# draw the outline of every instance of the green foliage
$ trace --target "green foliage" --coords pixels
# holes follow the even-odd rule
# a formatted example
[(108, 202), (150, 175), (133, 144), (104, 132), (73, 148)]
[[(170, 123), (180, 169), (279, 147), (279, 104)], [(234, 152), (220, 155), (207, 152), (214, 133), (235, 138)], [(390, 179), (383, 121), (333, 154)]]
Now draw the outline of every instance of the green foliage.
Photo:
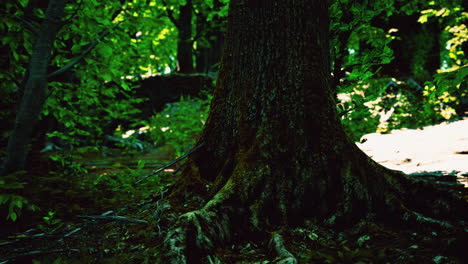
[(423, 93), (428, 103), (434, 106), (434, 110), (446, 119), (450, 119), (457, 115), (456, 110), (455, 110), (461, 103), (462, 98), (468, 97), (468, 91), (466, 88), (466, 76), (468, 76), (468, 64), (462, 67), (452, 71), (447, 71), (434, 75), (434, 82), (426, 82)]
[(464, 92), (456, 88), (456, 82), (450, 82), (448, 77), (444, 76), (441, 82), (447, 84), (450, 90), (436, 89), (435, 85), (431, 86), (432, 82), (428, 82), (421, 92), (417, 91), (418, 87), (414, 85), (411, 81), (403, 81), (394, 79), (390, 80), (386, 78), (376, 79), (371, 80), (365, 85), (357, 85), (352, 92), (338, 94), (339, 103), (338, 108), (343, 115), (341, 120), (348, 134), (353, 140), (358, 141), (364, 134), (376, 132), (387, 133), (394, 129), (407, 128), (416, 128), (453, 118), (457, 115), (454, 109), (459, 103), (461, 98), (466, 95), (466, 91)]
[[(49, 78), (47, 97), (40, 118), (57, 120), (59, 124), (55, 131), (48, 131), (50, 137), (57, 138), (68, 147), (75, 147), (85, 145), (103, 145), (104, 135), (111, 135), (116, 120), (127, 123), (139, 124), (141, 120), (135, 120), (135, 116), (140, 110), (134, 106), (142, 101), (133, 97), (135, 87), (131, 82), (144, 76), (176, 70), (177, 28), (168, 16), (167, 9), (172, 10), (177, 18), (178, 7), (185, 3), (180, 1), (168, 1), (164, 4), (158, 1), (144, 1), (134, 0), (125, 2), (113, 0), (104, 2), (94, 1), (81, 1), (67, 3), (65, 10), (65, 22), (55, 42), (49, 68), (51, 73), (64, 67), (69, 69), (63, 73)], [(5, 33), (0, 36), (0, 58), (7, 63), (2, 64), (0, 89), (2, 93), (2, 103), (10, 103), (10, 99), (22, 94), (21, 80), (26, 77), (26, 70), (39, 25), (44, 16), (44, 8), (37, 7), (35, 2), (22, 1), (18, 3), (14, 1), (4, 1), (0, 6), (0, 29)], [(217, 1), (193, 1), (194, 20), (200, 21), (203, 27), (197, 29), (196, 37), (193, 48), (206, 48), (210, 46), (209, 35), (211, 29), (222, 30), (224, 26), (224, 19), (219, 19), (227, 16), (227, 0)], [(13, 111), (2, 112), (2, 119), (13, 120)], [(5, 140), (8, 135), (8, 131), (2, 131), (1, 139)]]
[(443, 67), (447, 69), (454, 70), (468, 63), (462, 47), (467, 40), (468, 42), (468, 29), (466, 25), (468, 18), (468, 14), (459, 1), (430, 1), (425, 9), (420, 12), (419, 22), (423, 24), (434, 20), (438, 22), (444, 29), (441, 36), (446, 45), (446, 49), (441, 52), (444, 64)]
[(10, 93), (19, 88), (19, 84), (22, 77), (26, 71), (25, 65), (27, 65), (32, 49), (34, 38), (34, 30), (37, 25), (35, 22), (25, 24), (21, 18), (24, 16), (24, 11), (20, 5), (18, 5), (12, 1), (2, 1), (0, 4), (0, 30), (2, 33), (0, 36), (0, 59), (2, 62), (0, 73), (0, 78), (2, 81), (0, 84), (0, 90), (10, 92)]
[(44, 223), (38, 225), (39, 228), (44, 231), (52, 233), (58, 230), (62, 227), (64, 226), (64, 224), (61, 219), (59, 219), (55, 217), (56, 213), (52, 211), (49, 211), (46, 216), (42, 217)]
[(207, 99), (197, 99), (183, 96), (179, 102), (171, 103), (167, 104), (163, 111), (151, 117), (147, 127), (151, 128), (147, 134), (149, 139), (157, 145), (167, 144), (172, 146), (175, 150), (175, 155), (180, 156), (188, 151), (192, 147), (202, 130), (209, 112), (209, 106), (212, 97), (208, 95)]
[(125, 200), (125, 198), (130, 198), (126, 195), (134, 195), (134, 184), (138, 178), (144, 174), (145, 160), (138, 160), (136, 168), (122, 167), (124, 165), (118, 164), (114, 164), (114, 167), (121, 168), (121, 172), (117, 174), (103, 173), (99, 174), (96, 178), (92, 178), (92, 182), (87, 183), (91, 185), (87, 187), (92, 190), (97, 191), (101, 190), (110, 194), (109, 198), (116, 201), (121, 200)]
[(6, 219), (15, 222), (23, 209), (24, 205), (28, 209), (32, 211), (36, 211), (37, 207), (28, 203), (30, 202), (24, 197), (19, 195), (9, 194), (0, 194), (0, 205), (4, 205), (2, 204), (8, 205), (8, 211)]
[[(346, 69), (349, 73), (338, 88), (340, 92), (347, 90), (354, 84), (365, 81), (374, 75), (380, 69), (376, 66), (389, 63), (393, 58), (393, 52), (387, 45), (396, 37), (392, 36), (393, 31), (385, 32), (384, 30), (371, 25), (373, 19), (384, 14), (388, 16), (395, 10), (392, 1), (379, 1), (372, 4), (366, 2), (359, 2), (343, 0), (337, 0), (330, 6), (331, 22), (330, 29), (334, 36), (331, 40), (332, 46), (332, 53), (334, 61), (334, 67), (342, 68)], [(347, 82), (349, 85), (342, 85)]]
[(68, 152), (70, 153), (59, 153), (50, 155), (49, 157), (52, 161), (56, 162), (58, 166), (56, 171), (49, 172), (52, 174), (55, 175), (68, 175), (68, 177), (71, 177), (87, 173), (87, 169), (80, 163), (75, 160), (78, 157), (72, 152)]
[(391, 62), (393, 58), (393, 51), (389, 48), (388, 44), (395, 39), (395, 28), (387, 31), (371, 25), (372, 20), (379, 16), (391, 16), (396, 10), (394, 1), (361, 2), (338, 0), (333, 2), (330, 8), (332, 19), (330, 27), (335, 37), (331, 39), (333, 49), (332, 53), (334, 64), (334, 78), (340, 78), (335, 81), (337, 85), (336, 90), (338, 97), (337, 106), (341, 116), (342, 123), (349, 136), (357, 142), (363, 134), (375, 132), (379, 124), (379, 117), (372, 113), (371, 109), (365, 105), (366, 102), (374, 100), (385, 92), (381, 88), (372, 90), (369, 84), (382, 65)]
[[(104, 133), (102, 129), (113, 119), (132, 120), (132, 115), (139, 111), (133, 106), (140, 101), (131, 97), (133, 88), (129, 83), (130, 78), (162, 70), (168, 67), (175, 68), (175, 60), (168, 54), (174, 54), (176, 46), (174, 27), (166, 17), (160, 5), (143, 3), (136, 0), (123, 4), (119, 1), (102, 2), (94, 1), (80, 1), (76, 3), (69, 3), (66, 7), (66, 22), (57, 38), (52, 56), (50, 69), (57, 69), (78, 60), (80, 62), (64, 75), (58, 75), (59, 81), (49, 83), (49, 93), (43, 112), (43, 116), (53, 115), (66, 130), (52, 134), (72, 145), (78, 145), (77, 138), (82, 137), (87, 138), (89, 144), (98, 144)], [(43, 10), (39, 8), (33, 8), (33, 17), (25, 12), (22, 6), (6, 1), (0, 5), (2, 13), (9, 14), (0, 18), (0, 26), (6, 34), (0, 37), (0, 53), (7, 63), (2, 65), (0, 90), (10, 93), (20, 92), (21, 84), (32, 49), (36, 32)]]
[[(73, 185), (73, 195), (77, 198), (92, 198), (95, 203), (103, 207), (111, 206), (135, 198), (134, 182), (146, 172), (144, 160), (139, 160), (135, 168), (132, 168), (119, 163), (112, 164), (112, 169), (117, 169), (117, 173), (113, 173), (105, 172), (97, 174), (89, 174), (87, 169), (84, 167), (82, 162), (77, 161), (82, 159), (82, 155), (87, 155), (93, 151), (98, 151), (100, 150), (89, 148), (80, 148), (67, 155), (63, 153), (55, 155), (51, 155), (50, 158), (55, 161), (58, 166), (57, 169), (49, 174), (56, 176), (55, 180), (60, 180), (69, 182), (62, 184), (69, 185)], [(141, 192), (137, 196), (146, 195), (149, 192)], [(159, 180), (155, 176), (154, 181)], [(79, 193), (84, 191), (84, 195)], [(155, 182), (148, 181), (150, 184)], [(69, 189), (70, 195), (72, 194)]]
[(135, 182), (152, 171), (151, 169), (145, 168), (145, 166), (148, 166), (144, 160), (138, 160), (137, 166), (126, 166), (122, 164), (114, 164), (114, 170), (111, 170), (97, 174), (90, 175), (85, 179), (82, 182), (85, 191), (89, 193), (98, 200), (101, 207), (112, 209), (112, 206), (119, 206), (123, 203), (127, 203), (130, 201), (137, 201), (143, 199), (149, 195), (157, 193), (171, 183), (172, 183), (169, 173), (162, 172), (149, 178), (136, 186)]
[[(455, 110), (460, 104), (462, 98), (467, 97), (463, 82), (466, 77), (465, 68), (467, 62), (463, 55), (462, 44), (468, 40), (465, 23), (467, 16), (459, 1), (413, 1), (406, 3), (395, 1), (358, 2), (343, 0), (335, 0), (332, 5), (330, 11), (332, 17), (331, 28), (333, 33), (332, 46), (333, 67), (338, 68), (334, 70), (337, 85), (338, 109), (342, 116), (342, 122), (348, 133), (354, 140), (358, 140), (363, 134), (375, 132), (386, 132), (404, 127), (413, 128), (435, 123), (441, 120), (454, 118), (457, 114)], [(442, 35), (442, 43), (446, 43), (448, 50), (440, 53), (446, 70), (434, 76), (434, 81), (424, 83), (423, 88), (414, 86), (410, 80), (394, 80), (399, 84), (392, 88), (386, 84), (390, 78), (375, 78), (381, 66), (392, 61), (393, 52), (388, 45), (393, 41), (398, 41), (398, 28), (383, 29), (373, 26), (372, 21), (378, 18), (387, 22), (392, 15), (406, 16), (420, 13), (420, 24), (435, 18), (445, 31)], [(411, 66), (411, 72), (403, 73), (418, 79), (431, 79), (428, 71), (424, 68), (429, 49), (421, 47), (422, 43), (428, 43), (426, 34), (413, 35), (415, 47), (407, 47), (414, 51)]]
[[(141, 111), (134, 106), (143, 99), (132, 98), (129, 92), (102, 85), (100, 89), (82, 89), (78, 88), (76, 91), (60, 88), (56, 89), (56, 95), (48, 100), (44, 108), (43, 113), (44, 117), (51, 115), (63, 126), (63, 130), (49, 133), (48, 137), (55, 137), (60, 139), (68, 144), (77, 146), (83, 144), (80, 140), (87, 140), (87, 145), (100, 145), (105, 140), (104, 136), (110, 132), (105, 130), (114, 120), (133, 122), (138, 122), (132, 117), (137, 113)], [(63, 86), (65, 84), (59, 83), (50, 83), (53, 85)]]
[[(133, 161), (136, 157), (128, 156), (110, 163), (100, 155), (100, 150), (88, 147), (75, 149), (71, 151), (61, 151), (50, 156), (51, 163), (50, 172), (46, 175), (36, 175), (29, 180), (28, 186), (34, 186), (30, 194), (34, 201), (40, 204), (42, 210), (49, 213), (41, 219), (40, 226), (45, 231), (54, 231), (62, 227), (65, 218), (70, 215), (84, 214), (91, 212), (101, 212), (119, 207), (124, 203), (141, 199), (167, 186), (171, 181), (166, 173), (161, 173), (149, 178), (139, 185), (135, 185), (136, 181), (150, 172), (154, 166), (154, 159), (150, 165), (144, 160)], [(85, 161), (94, 162), (98, 165), (84, 165)]]
[(31, 211), (35, 211), (39, 208), (37, 206), (32, 204), (27, 198), (21, 195), (17, 194), (17, 191), (23, 189), (26, 183), (19, 181), (18, 177), (18, 173), (22, 173), (21, 171), (16, 174), (12, 174), (5, 176), (0, 179), (0, 207), (3, 211), (4, 206), (8, 207), (8, 211), (6, 214), (6, 219), (15, 222), (21, 214), (22, 209), (26, 209)]
[(362, 136), (366, 134), (372, 133), (376, 131), (378, 126), (378, 119), (371, 115), (370, 111), (367, 110), (363, 111), (354, 111), (347, 116), (347, 117), (342, 119), (342, 123), (346, 132), (351, 139), (355, 141), (359, 141)]

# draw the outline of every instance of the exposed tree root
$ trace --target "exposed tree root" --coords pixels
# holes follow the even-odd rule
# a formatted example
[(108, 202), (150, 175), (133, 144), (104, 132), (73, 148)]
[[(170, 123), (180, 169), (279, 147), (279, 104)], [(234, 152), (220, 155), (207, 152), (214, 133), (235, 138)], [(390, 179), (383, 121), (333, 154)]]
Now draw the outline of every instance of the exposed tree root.
[(229, 241), (231, 235), (230, 231), (230, 221), (226, 213), (217, 213), (203, 209), (198, 210), (186, 213), (180, 216), (174, 228), (168, 234), (165, 241), (167, 249), (166, 263), (182, 264), (187, 263), (199, 263), (213, 251), (218, 246), (223, 245), (225, 241)]
[(281, 264), (296, 264), (298, 263), (296, 258), (288, 251), (284, 245), (284, 243), (283, 239), (281, 235), (277, 233), (273, 233), (270, 242), (270, 248), (275, 251), (278, 256), (277, 261), (276, 263)]
[(458, 190), (449, 188), (435, 183), (421, 180), (405, 175), (394, 173), (386, 176), (387, 181), (391, 177), (395, 179), (393, 182), (388, 182), (389, 189), (385, 199), (385, 205), (386, 211), (395, 214), (400, 221), (416, 226), (423, 226), (445, 230), (462, 230), (465, 225), (468, 218), (464, 212), (468, 211), (468, 203), (464, 194)]
[[(340, 226), (345, 223), (345, 228), (353, 228), (360, 220), (373, 221), (381, 221), (399, 225), (409, 225), (415, 227), (435, 228), (449, 232), (464, 232), (466, 217), (456, 218), (460, 222), (448, 221), (451, 210), (463, 210), (467, 208), (466, 202), (462, 196), (452, 192), (448, 192), (431, 183), (422, 182), (404, 175), (399, 172), (388, 170), (377, 165), (370, 165), (365, 172), (375, 178), (362, 179), (369, 176), (358, 176), (349, 174), (353, 169), (346, 169), (342, 176), (344, 181), (349, 180), (345, 185), (341, 202), (337, 206), (335, 212), (324, 219), (316, 218), (317, 223), (321, 222), (329, 227)], [(164, 263), (212, 263), (215, 251), (233, 241), (233, 236), (240, 236), (235, 239), (242, 239), (250, 232), (260, 232), (267, 234), (267, 229), (283, 227), (289, 223), (280, 221), (273, 222), (268, 218), (272, 215), (265, 215), (269, 210), (262, 207), (275, 199), (275, 192), (267, 192), (268, 186), (256, 186), (266, 182), (260, 178), (267, 177), (263, 175), (249, 182), (253, 185), (247, 185), (243, 182), (228, 180), (222, 188), (201, 209), (182, 214), (167, 235), (165, 241), (167, 255)], [(275, 263), (288, 264), (298, 263), (296, 257), (286, 249), (282, 236), (278, 233), (273, 233), (269, 244), (271, 249), (277, 257)], [(367, 189), (366, 185), (385, 184), (379, 188), (380, 193)], [(365, 202), (360, 209), (355, 197)], [(257, 191), (246, 192), (250, 190), (260, 190), (261, 196)], [(239, 172), (235, 168), (233, 175)], [(247, 191), (241, 194), (239, 190)], [(252, 195), (247, 198), (246, 193)], [(435, 197), (432, 200), (426, 197)], [(286, 206), (282, 209), (288, 210)]]
[[(267, 180), (272, 171), (263, 169), (261, 162), (252, 162), (252, 159), (240, 159), (223, 186), (219, 186), (216, 194), (201, 208), (181, 215), (166, 236), (165, 243), (167, 255), (164, 263), (214, 263), (216, 250), (234, 241), (248, 237), (250, 232), (259, 232), (266, 235), (269, 230), (299, 224), (293, 217), (303, 217), (296, 212), (291, 213), (286, 201), (297, 202), (310, 200), (310, 196), (295, 197), (298, 201), (290, 201), (288, 190), (282, 187), (296, 184), (292, 178), (279, 178), (282, 182)], [(332, 203), (326, 204), (324, 208), (335, 209), (326, 216), (316, 216), (309, 214), (308, 218), (329, 227), (352, 228), (361, 220), (409, 226), (419, 228), (427, 227), (450, 232), (465, 232), (466, 220), (462, 213), (468, 209), (465, 197), (455, 192), (449, 192), (442, 187), (406, 176), (400, 172), (389, 170), (370, 160), (365, 155), (364, 159), (355, 158), (353, 162), (344, 162), (340, 171), (340, 180), (343, 184), (342, 195)], [(287, 250), (282, 237), (279, 233), (273, 233), (269, 245), (277, 257), (275, 261), (282, 264), (294, 264), (298, 262), (295, 256)], [(460, 212), (453, 219), (450, 211)], [(308, 214), (306, 205), (302, 211)]]

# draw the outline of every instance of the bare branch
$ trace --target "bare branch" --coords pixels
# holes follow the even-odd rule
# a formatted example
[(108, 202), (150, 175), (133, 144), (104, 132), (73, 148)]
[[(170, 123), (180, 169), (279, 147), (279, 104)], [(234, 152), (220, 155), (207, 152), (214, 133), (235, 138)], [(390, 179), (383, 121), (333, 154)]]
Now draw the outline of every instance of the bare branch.
[(140, 224), (147, 224), (148, 222), (148, 221), (137, 219), (120, 216), (109, 216), (97, 215), (95, 216), (78, 216), (81, 218), (86, 218), (95, 220), (99, 220), (118, 221), (127, 223)]
[(138, 184), (142, 182), (148, 178), (155, 175), (159, 173), (165, 169), (175, 164), (181, 160), (187, 157), (196, 151), (204, 145), (204, 142), (203, 142), (197, 146), (190, 151), (178, 158), (164, 166), (158, 169), (147, 175), (134, 183), (137, 184)]
[(166, 8), (167, 15), (171, 22), (178, 28), (180, 28), (180, 25), (178, 21), (174, 16), (173, 11), (169, 9), (166, 1), (165, 0), (161, 0), (161, 1)]
[(75, 65), (78, 63), (94, 49), (106, 36), (110, 34), (111, 30), (113, 30), (119, 26), (122, 22), (117, 23), (112, 29), (109, 29), (100, 34), (97, 40), (91, 44), (84, 50), (82, 54), (76, 58), (71, 61), (61, 68), (51, 73), (46, 78), (50, 78), (63, 73), (70, 69)]

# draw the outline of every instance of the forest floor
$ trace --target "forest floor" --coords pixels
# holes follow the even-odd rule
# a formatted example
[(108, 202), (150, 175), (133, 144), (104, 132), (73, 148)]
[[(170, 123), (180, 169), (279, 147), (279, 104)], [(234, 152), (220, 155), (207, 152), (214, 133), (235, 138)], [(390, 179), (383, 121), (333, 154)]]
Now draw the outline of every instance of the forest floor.
[[(174, 180), (173, 172), (180, 164), (175, 164), (140, 184), (134, 182), (170, 161), (171, 149), (165, 147), (142, 154), (123, 155), (117, 150), (110, 149), (104, 157), (98, 152), (86, 153), (74, 158), (75, 171), (86, 172), (76, 174), (69, 172), (38, 174), (26, 190), (41, 209), (37, 212), (26, 212), (20, 218), (20, 222), (0, 225), (0, 264), (13, 263), (55, 264), (70, 263), (157, 263), (167, 228), (173, 220), (164, 197), (168, 187)], [(430, 229), (416, 232), (413, 227), (389, 229), (364, 221), (357, 228), (343, 232), (330, 230), (308, 223), (284, 233), (287, 249), (297, 257), (300, 263), (339, 263), (365, 264), (396, 263), (407, 264), (412, 263), (459, 264), (468, 263), (466, 253), (466, 234), (461, 234), (461, 239), (452, 234)], [(400, 129), (387, 134), (371, 134), (364, 136), (366, 141), (358, 146), (375, 160), (387, 167), (447, 184), (468, 186), (468, 118), (417, 129)], [(220, 249), (215, 254), (220, 258), (212, 258), (209, 263), (234, 263), (238, 264), (275, 263), (274, 256), (269, 255), (266, 244), (258, 241), (245, 241), (240, 245), (234, 245)], [(65, 156), (65, 152), (55, 152), (46, 155), (60, 155)]]

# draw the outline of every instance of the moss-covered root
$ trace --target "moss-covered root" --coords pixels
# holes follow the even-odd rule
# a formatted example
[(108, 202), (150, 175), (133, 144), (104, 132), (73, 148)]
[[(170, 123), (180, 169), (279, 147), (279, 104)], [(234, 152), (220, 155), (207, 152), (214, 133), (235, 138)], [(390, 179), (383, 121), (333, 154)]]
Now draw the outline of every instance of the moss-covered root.
[[(428, 200), (425, 205), (424, 212), (418, 212), (408, 208), (405, 203), (394, 195), (391, 194), (387, 196), (386, 205), (389, 208), (388, 211), (397, 214), (399, 219), (404, 223), (416, 226), (425, 226), (449, 231), (464, 230), (466, 225), (465, 218), (460, 218), (456, 215), (458, 210), (467, 211), (466, 201), (463, 205), (463, 198), (459, 197), (458, 203), (445, 203), (447, 208), (442, 208), (448, 212), (443, 212), (439, 219), (434, 218), (429, 216), (431, 211), (434, 216), (438, 216), (436, 212), (440, 212), (441, 210), (440, 206), (432, 200)], [(449, 221), (447, 217), (449, 211), (454, 211), (454, 218)], [(446, 194), (448, 201), (454, 201), (454, 197), (450, 197), (451, 193), (447, 192)]]
[(278, 260), (274, 263), (281, 264), (296, 264), (298, 263), (297, 259), (293, 256), (293, 254), (288, 251), (284, 245), (284, 241), (281, 235), (277, 233), (273, 233), (269, 245), (270, 245), (270, 249), (275, 252), (277, 256), (276, 260)]
[(222, 244), (230, 239), (230, 222), (226, 213), (216, 213), (212, 211), (202, 209), (200, 210), (192, 211), (184, 214), (179, 217), (174, 227), (169, 231), (164, 243), (165, 243), (167, 253), (164, 257), (164, 263), (176, 264), (195, 263), (202, 263), (202, 260), (209, 256), (215, 248), (215, 246)]

